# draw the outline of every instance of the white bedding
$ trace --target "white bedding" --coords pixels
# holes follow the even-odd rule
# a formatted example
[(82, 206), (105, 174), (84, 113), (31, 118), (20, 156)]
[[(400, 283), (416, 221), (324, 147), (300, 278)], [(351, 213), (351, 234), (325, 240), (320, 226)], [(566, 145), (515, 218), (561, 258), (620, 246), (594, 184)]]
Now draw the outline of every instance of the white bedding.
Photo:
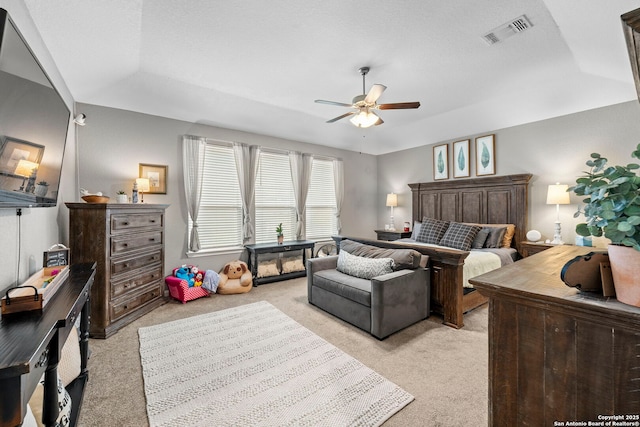
[[(501, 267), (503, 262), (500, 256), (495, 253), (485, 250), (471, 250), (468, 255), (463, 266), (463, 286), (466, 288), (473, 288), (473, 285), (470, 284), (468, 280), (472, 278)], [(412, 239), (400, 239), (395, 242), (404, 242), (419, 245), (437, 248), (445, 248), (447, 247), (419, 242)]]

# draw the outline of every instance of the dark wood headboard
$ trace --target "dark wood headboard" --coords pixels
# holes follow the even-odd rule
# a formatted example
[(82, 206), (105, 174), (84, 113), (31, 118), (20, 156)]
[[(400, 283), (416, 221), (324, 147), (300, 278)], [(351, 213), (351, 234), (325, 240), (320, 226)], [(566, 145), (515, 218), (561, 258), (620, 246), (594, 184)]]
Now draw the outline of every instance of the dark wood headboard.
[(516, 224), (516, 229), (512, 245), (520, 252), (520, 243), (526, 239), (528, 223), (528, 184), (532, 174), (516, 174), (503, 176), (409, 184), (412, 192), (412, 202), (413, 206), (412, 215), (414, 221), (421, 221), (425, 217), (452, 221), (488, 224)]

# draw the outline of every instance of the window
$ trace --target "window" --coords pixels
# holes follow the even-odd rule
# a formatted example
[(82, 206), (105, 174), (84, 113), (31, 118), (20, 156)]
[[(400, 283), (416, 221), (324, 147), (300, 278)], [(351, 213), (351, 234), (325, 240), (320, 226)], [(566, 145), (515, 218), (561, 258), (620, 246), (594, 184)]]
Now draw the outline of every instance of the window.
[(327, 160), (314, 159), (313, 164), (309, 189), (306, 204), (306, 239), (319, 240), (328, 239), (337, 232), (336, 217), (335, 218), (336, 206), (334, 184), (333, 161)]
[[(233, 151), (232, 147), (208, 143), (205, 150), (205, 163), (203, 181), (203, 188), (198, 219), (198, 231), (202, 250), (242, 246), (242, 204)], [(189, 220), (189, 233), (193, 224)]]
[(272, 242), (276, 240), (276, 227), (282, 222), (285, 240), (295, 240), (296, 218), (295, 200), (288, 155), (265, 152), (261, 152), (255, 187), (255, 239), (256, 243)]

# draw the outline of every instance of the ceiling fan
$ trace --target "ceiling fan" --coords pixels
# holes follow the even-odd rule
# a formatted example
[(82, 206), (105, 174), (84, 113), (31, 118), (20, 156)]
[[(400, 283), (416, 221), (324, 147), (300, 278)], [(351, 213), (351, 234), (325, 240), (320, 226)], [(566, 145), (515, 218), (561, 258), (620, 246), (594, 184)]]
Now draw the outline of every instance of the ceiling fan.
[(365, 77), (371, 68), (362, 66), (359, 71), (362, 76), (363, 84), (363, 94), (353, 97), (352, 104), (323, 100), (315, 100), (316, 103), (349, 107), (356, 109), (327, 121), (327, 123), (333, 123), (346, 117), (353, 116), (350, 120), (357, 127), (365, 128), (384, 123), (382, 119), (373, 110), (409, 109), (420, 108), (420, 102), (411, 102), (397, 103), (379, 104), (375, 103), (387, 87), (380, 84), (374, 84), (367, 94), (365, 91)]

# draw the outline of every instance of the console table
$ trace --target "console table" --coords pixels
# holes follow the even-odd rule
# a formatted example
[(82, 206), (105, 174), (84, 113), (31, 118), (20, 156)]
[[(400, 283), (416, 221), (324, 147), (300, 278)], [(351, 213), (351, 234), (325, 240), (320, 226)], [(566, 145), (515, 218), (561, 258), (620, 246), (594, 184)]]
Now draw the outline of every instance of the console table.
[(72, 399), (71, 426), (75, 425), (80, 411), (85, 385), (87, 380), (89, 306), (90, 291), (95, 275), (95, 263), (71, 265), (69, 276), (42, 311), (32, 311), (2, 315), (0, 323), (0, 400), (0, 426), (17, 426), (21, 424), (26, 414), (27, 404), (44, 372), (45, 377), (44, 390), (43, 423), (48, 426), (54, 424), (58, 414), (57, 368), (62, 348), (77, 318), (81, 316), (80, 331), (81, 374), (66, 387)]
[(624, 304), (596, 293), (581, 292), (564, 284), (560, 278), (560, 272), (565, 263), (577, 256), (592, 252), (595, 248), (563, 245), (550, 248), (533, 256), (469, 280), (479, 292), (489, 298), (489, 426), (524, 425), (553, 426), (556, 421), (564, 423), (568, 421), (596, 422), (604, 420), (601, 416), (622, 416), (616, 420), (636, 422), (640, 405), (640, 308)]
[[(286, 241), (281, 244), (273, 243), (250, 244), (245, 246), (249, 253), (248, 260), (248, 266), (253, 276), (253, 282), (254, 286), (265, 283), (269, 283), (294, 278), (307, 276), (306, 275), (306, 249), (310, 249), (312, 257), (315, 242), (308, 240), (297, 240), (293, 241)], [(298, 251), (302, 250), (302, 260), (305, 270), (281, 274), (276, 276), (258, 278), (257, 274), (259, 259), (258, 261), (259, 254), (271, 254)]]

